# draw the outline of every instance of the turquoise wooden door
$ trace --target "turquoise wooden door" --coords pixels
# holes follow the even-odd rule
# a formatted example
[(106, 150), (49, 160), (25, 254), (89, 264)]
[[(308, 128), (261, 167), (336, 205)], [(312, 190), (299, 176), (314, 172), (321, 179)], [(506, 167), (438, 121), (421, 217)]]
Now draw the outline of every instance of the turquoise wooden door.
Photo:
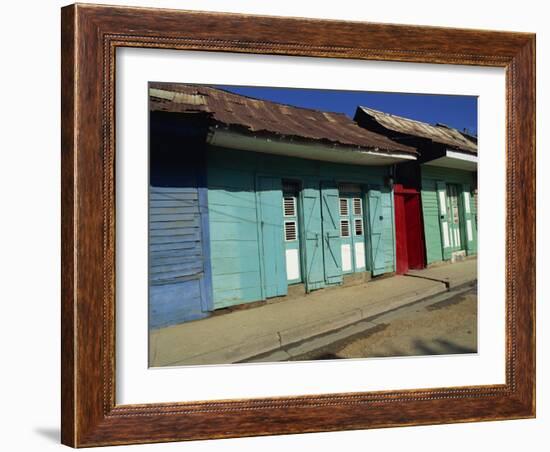
[(280, 178), (270, 177), (259, 177), (257, 187), (260, 217), (259, 219), (260, 235), (260, 256), (262, 263), (262, 277), (263, 297), (266, 298), (277, 296), (286, 295), (287, 291), (286, 270), (285, 266), (283, 234), (283, 216), (281, 207), (283, 198), (282, 193), (282, 183)]
[(324, 260), (325, 282), (328, 284), (336, 284), (342, 282), (342, 263), (341, 250), (340, 227), (339, 202), (339, 193), (336, 183), (331, 181), (323, 181), (321, 185), (322, 209), (323, 246)]
[(436, 184), (438, 208), (439, 210), (439, 217), (441, 240), (443, 257), (444, 261), (450, 259), (453, 248), (452, 247), (450, 230), (449, 226), (450, 220), (450, 214), (447, 201), (447, 186), (445, 182), (441, 181), (437, 181)]
[(474, 215), (472, 199), (470, 192), (471, 187), (467, 184), (463, 184), (461, 198), (462, 196), (463, 227), (463, 236), (465, 240), (467, 255), (476, 254), (477, 250), (477, 234), (476, 223), (474, 220)]
[(363, 198), (361, 187), (357, 184), (341, 184), (339, 188), (339, 203), (340, 225), (341, 247), (342, 272), (345, 274), (364, 271), (366, 267), (364, 219)]
[(353, 253), (352, 251), (353, 247), (352, 222), (350, 216), (350, 200), (348, 194), (340, 192), (339, 204), (340, 224), (341, 248), (342, 271), (345, 275), (354, 272)]
[(321, 212), (321, 194), (319, 188), (319, 182), (315, 180), (305, 180), (301, 195), (301, 201), (303, 221), (303, 225), (304, 261), (304, 279), (307, 292), (324, 287), (325, 283), (323, 256), (322, 221)]
[(394, 271), (395, 267), (394, 238), (394, 227), (392, 207), (392, 192), (386, 189), (370, 189), (367, 194), (370, 241), (371, 269), (373, 276), (379, 275), (388, 272)]
[(383, 237), (383, 233), (384, 219), (382, 211), (382, 202), (380, 190), (371, 189), (368, 192), (367, 200), (368, 198), (370, 233), (371, 268), (372, 274), (374, 276), (385, 273), (385, 253)]

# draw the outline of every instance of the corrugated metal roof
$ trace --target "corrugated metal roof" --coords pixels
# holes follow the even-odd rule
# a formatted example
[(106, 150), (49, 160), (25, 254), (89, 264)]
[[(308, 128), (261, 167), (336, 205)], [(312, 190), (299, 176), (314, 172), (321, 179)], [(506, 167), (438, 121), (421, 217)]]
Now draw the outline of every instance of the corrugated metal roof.
[(470, 153), (477, 154), (477, 146), (473, 141), (468, 139), (459, 130), (443, 125), (434, 125), (403, 117), (386, 113), (366, 107), (360, 106), (359, 109), (374, 119), (379, 124), (385, 128), (400, 133), (429, 139), (435, 142), (443, 144), (452, 148)]
[(256, 99), (201, 85), (187, 85), (164, 83), (151, 83), (149, 87), (149, 101), (151, 110), (184, 113), (205, 113), (216, 122), (231, 127), (236, 127), (248, 133), (261, 134), (259, 133), (275, 134), (282, 137), (290, 137), (309, 141), (329, 143), (391, 153), (396, 152), (417, 155), (415, 148), (395, 142), (384, 136), (365, 129), (359, 126), (350, 118), (343, 114), (303, 108)]

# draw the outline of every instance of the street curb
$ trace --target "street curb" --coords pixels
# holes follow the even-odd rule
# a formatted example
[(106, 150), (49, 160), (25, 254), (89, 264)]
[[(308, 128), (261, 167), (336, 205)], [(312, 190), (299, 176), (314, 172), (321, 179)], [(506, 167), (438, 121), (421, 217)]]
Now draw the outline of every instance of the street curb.
[(371, 308), (368, 313), (363, 313), (362, 320), (369, 320), (373, 318), (400, 308), (426, 299), (449, 291), (443, 282), (433, 281), (439, 283), (438, 286), (434, 286), (421, 292), (416, 292), (411, 295), (396, 297), (391, 298), (377, 302), (374, 306), (378, 306), (382, 308), (377, 312), (373, 313)]
[(314, 322), (278, 332), (281, 339), (281, 346), (288, 346), (295, 343), (300, 342), (328, 331), (338, 329), (359, 321), (363, 319), (363, 315), (361, 309), (357, 308), (350, 311), (345, 312), (335, 317), (329, 318), (319, 319)]

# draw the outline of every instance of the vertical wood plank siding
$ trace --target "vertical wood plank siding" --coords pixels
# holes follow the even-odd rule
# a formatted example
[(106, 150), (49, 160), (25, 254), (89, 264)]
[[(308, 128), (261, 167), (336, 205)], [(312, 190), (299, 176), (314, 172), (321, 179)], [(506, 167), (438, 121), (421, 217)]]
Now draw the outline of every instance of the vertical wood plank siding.
[(255, 174), (245, 167), (241, 169), (210, 163), (208, 170), (208, 197), (211, 245), (212, 279), (215, 308), (221, 308), (237, 304), (263, 299), (260, 270), (260, 250), (258, 236), (255, 185)]
[[(454, 184), (468, 184), (473, 188), (476, 182), (475, 173), (469, 171), (425, 165), (421, 165), (421, 172), (422, 186), (421, 190), (422, 210), (423, 217), (426, 248), (426, 256), (428, 264), (443, 260), (441, 236), (438, 205), (436, 185), (436, 181), (441, 181)], [(476, 206), (473, 201), (471, 204), (472, 212), (475, 218), (476, 212)], [(472, 227), (476, 228), (475, 223)]]
[[(212, 146), (208, 148), (207, 171), (209, 216), (211, 244), (211, 262), (213, 286), (213, 299), (214, 309), (266, 299), (262, 285), (262, 247), (260, 246), (256, 189), (257, 176), (268, 176), (312, 182), (319, 188), (322, 181), (351, 182), (367, 185), (382, 186), (389, 168), (346, 165), (285, 157), (253, 152), (232, 150)], [(387, 266), (393, 270), (393, 232), (389, 234)], [(274, 251), (282, 256), (274, 256), (274, 259), (284, 259), (283, 237), (281, 232), (281, 246)], [(283, 214), (282, 199), (282, 190), (277, 198), (279, 199), (281, 219)], [(389, 216), (393, 217), (393, 208), (389, 206)]]

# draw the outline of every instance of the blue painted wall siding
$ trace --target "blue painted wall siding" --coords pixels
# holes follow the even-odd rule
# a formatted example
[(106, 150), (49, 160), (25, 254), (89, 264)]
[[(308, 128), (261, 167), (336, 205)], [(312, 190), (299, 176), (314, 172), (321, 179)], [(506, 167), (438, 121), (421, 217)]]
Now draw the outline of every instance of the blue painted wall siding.
[(151, 119), (149, 210), (149, 328), (154, 329), (205, 317), (212, 308), (212, 288), (209, 255), (209, 231), (205, 161), (203, 137), (189, 136), (198, 130), (181, 128), (179, 123), (171, 124), (169, 118), (158, 121), (154, 114)]
[(149, 224), (149, 324), (151, 329), (205, 317), (209, 304), (211, 285), (205, 282), (205, 255), (203, 247), (202, 225), (198, 187), (150, 187)]
[[(351, 182), (369, 185), (384, 186), (384, 177), (388, 175), (389, 167), (369, 167), (330, 163), (244, 151), (232, 150), (209, 146), (207, 156), (208, 203), (209, 207), (213, 296), (214, 309), (261, 300), (266, 298), (262, 281), (262, 261), (261, 232), (258, 227), (259, 223), (256, 192), (257, 177), (262, 176), (301, 180), (306, 188), (310, 186), (319, 188), (322, 182)], [(276, 191), (272, 198), (274, 203), (277, 197), (282, 218), (282, 191)], [(393, 234), (389, 234), (391, 242), (388, 246), (389, 260), (393, 261)], [(284, 251), (281, 234), (280, 253)], [(304, 199), (304, 211), (307, 211), (307, 204)], [(388, 214), (393, 220), (393, 211)], [(324, 282), (319, 282), (319, 287), (323, 286)]]
[(198, 319), (204, 318), (205, 314), (201, 308), (201, 296), (200, 279), (195, 278), (188, 281), (177, 282), (161, 285), (150, 285), (149, 292), (150, 301), (149, 320), (149, 328), (153, 329)]

